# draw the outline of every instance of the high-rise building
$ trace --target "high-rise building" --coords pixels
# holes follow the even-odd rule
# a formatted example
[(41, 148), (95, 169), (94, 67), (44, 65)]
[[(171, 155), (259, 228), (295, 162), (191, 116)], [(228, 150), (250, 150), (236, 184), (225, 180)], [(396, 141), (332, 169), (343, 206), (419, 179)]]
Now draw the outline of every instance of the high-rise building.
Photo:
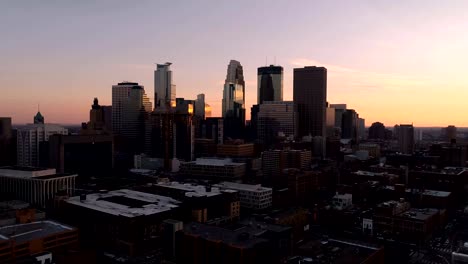
[(209, 104), (205, 103), (205, 118), (208, 118), (212, 117), (212, 108)]
[(398, 137), (399, 151), (404, 154), (412, 154), (414, 150), (414, 128), (412, 124), (411, 125), (407, 124), (400, 124), (398, 130)]
[(312, 154), (310, 150), (270, 150), (262, 152), (262, 168), (265, 180), (266, 178), (272, 185), (279, 184), (281, 180), (286, 180), (286, 178), (279, 179), (281, 175), (284, 169), (293, 168), (304, 170), (310, 169)]
[(222, 116), (225, 121), (224, 127), (225, 137), (238, 138), (243, 137), (245, 122), (245, 83), (243, 73), (243, 68), (239, 61), (231, 60), (227, 69), (227, 74), (224, 87), (222, 103)]
[(260, 142), (268, 146), (275, 142), (275, 139), (280, 136), (284, 138), (289, 138), (293, 141), (296, 135), (297, 115), (293, 101), (265, 101), (261, 104), (260, 104), (257, 121), (257, 127), (258, 129), (257, 134)]
[(152, 157), (164, 160), (164, 168), (169, 171), (174, 169), (172, 165), (174, 160), (178, 159), (179, 160), (191, 161), (194, 157), (194, 129), (192, 121), (192, 115), (187, 113), (170, 111), (169, 112), (159, 111), (154, 111), (150, 116), (148, 123), (147, 121), (146, 136), (145, 153)]
[(34, 115), (33, 122), (35, 124), (44, 124), (45, 120), (43, 115), (42, 115), (39, 110), (35, 116)]
[(206, 107), (205, 98), (205, 94), (199, 94), (198, 93), (197, 98), (195, 101), (195, 116), (196, 116), (203, 120), (205, 119)]
[(326, 125), (326, 107), (327, 85), (327, 69), (323, 67), (309, 66), (305, 66), (307, 67), (294, 69), (293, 93), (294, 103), (296, 104), (298, 113), (298, 127), (297, 134), (299, 138), (306, 136), (319, 136), (323, 137), (327, 134), (325, 133)]
[(279, 66), (272, 65), (264, 67), (258, 67), (258, 80), (257, 103), (261, 104), (265, 101), (283, 101), (283, 67)]
[(369, 130), (369, 134), (368, 138), (371, 139), (375, 139), (382, 140), (386, 139), (386, 130), (384, 124), (380, 122), (375, 122), (370, 126)]
[(89, 122), (82, 124), (81, 134), (110, 134), (112, 130), (111, 129), (112, 125), (111, 120), (111, 116), (112, 108), (109, 106), (103, 106), (99, 105), (98, 99), (94, 97), (93, 105), (91, 106)]
[(152, 106), (145, 92), (144, 87), (137, 83), (127, 82), (123, 82), (112, 86), (112, 127), (114, 135), (117, 135), (123, 139), (129, 147), (128, 152), (139, 153), (143, 151), (145, 128), (145, 121), (148, 117), (148, 113), (152, 111)]
[[(177, 113), (188, 114), (193, 115), (195, 110), (195, 100), (187, 100), (183, 98), (176, 98), (176, 105), (175, 109)], [(157, 111), (160, 112), (162, 111)]]
[(12, 127), (12, 119), (9, 117), (0, 117), (0, 166), (7, 165), (13, 165), (14, 157), (13, 158), (14, 152), (13, 132)]
[(365, 119), (363, 118), (359, 118), (359, 114), (358, 116), (358, 138), (361, 139), (365, 139), (366, 135), (365, 126)]
[(348, 109), (342, 113), (342, 124), (341, 131), (342, 129), (341, 138), (346, 139), (352, 139), (356, 141), (358, 140), (358, 115), (355, 110), (351, 109)]
[(347, 109), (347, 105), (345, 104), (330, 104), (330, 108), (336, 109), (335, 110), (335, 128), (338, 128), (340, 131), (341, 134), (342, 122), (342, 118), (343, 114), (346, 110)]
[(157, 64), (157, 68), (154, 73), (154, 77), (155, 103), (155, 109), (159, 108), (161, 109), (172, 108), (176, 106), (176, 86), (172, 82), (172, 72), (170, 69), (170, 65), (173, 63), (167, 62), (164, 64)]
[(328, 106), (326, 109), (326, 133), (327, 137), (334, 137), (336, 133), (335, 134), (336, 109), (332, 107)]
[[(62, 126), (50, 124), (31, 124), (26, 126), (19, 128), (17, 132), (17, 164), (20, 166), (35, 166), (44, 165), (44, 161), (40, 159), (48, 159), (48, 149), (43, 149), (47, 147), (43, 142), (48, 142), (50, 136), (55, 134), (68, 135), (68, 130)], [(39, 154), (41, 153), (45, 153), (45, 156)]]
[(451, 125), (443, 129), (443, 131), (442, 131), (445, 138), (448, 142), (451, 142), (457, 138), (457, 128), (455, 126)]

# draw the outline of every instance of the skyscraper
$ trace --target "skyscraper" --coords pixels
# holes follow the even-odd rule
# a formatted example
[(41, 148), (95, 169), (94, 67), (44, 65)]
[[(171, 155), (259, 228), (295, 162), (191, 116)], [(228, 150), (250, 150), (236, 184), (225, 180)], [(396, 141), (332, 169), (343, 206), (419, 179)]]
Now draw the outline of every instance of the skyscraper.
[(9, 117), (0, 117), (0, 166), (7, 165), (14, 165), (13, 162), (14, 159), (13, 154), (14, 145), (13, 144), (13, 140), (12, 119)]
[(404, 154), (412, 154), (414, 150), (414, 129), (413, 125), (405, 124), (400, 124), (398, 130), (398, 137), (399, 151)]
[(176, 106), (176, 86), (172, 82), (172, 72), (170, 69), (170, 65), (173, 63), (167, 62), (164, 64), (157, 64), (157, 68), (154, 74), (154, 79), (155, 101), (155, 109), (159, 108), (161, 109), (172, 108)]
[(259, 141), (268, 146), (275, 142), (275, 139), (281, 135), (281, 137), (290, 137), (294, 140), (296, 129), (296, 112), (294, 108), (294, 103), (291, 101), (265, 101), (260, 106), (258, 114), (258, 133), (257, 133)]
[(299, 138), (306, 136), (319, 136), (323, 137), (327, 134), (325, 133), (326, 125), (326, 106), (327, 84), (327, 69), (323, 67), (309, 66), (305, 66), (307, 67), (294, 69), (293, 92), (293, 100), (297, 107), (298, 115), (298, 128), (297, 133)]
[(279, 66), (270, 65), (265, 67), (258, 67), (258, 80), (257, 103), (261, 104), (265, 101), (283, 101), (283, 67)]
[(44, 118), (40, 112), (39, 110), (36, 115), (35, 115), (33, 120), (34, 122), (34, 124), (44, 124), (45, 121)]
[(346, 139), (353, 139), (356, 143), (358, 139), (358, 115), (355, 110), (351, 109), (348, 109), (343, 112), (342, 117), (342, 124), (341, 131), (342, 129), (341, 138)]
[(222, 115), (225, 121), (225, 137), (239, 138), (243, 136), (243, 131), (245, 124), (245, 83), (243, 73), (243, 69), (239, 61), (231, 60), (228, 66), (226, 79), (224, 87), (222, 103)]
[(195, 101), (195, 115), (203, 120), (205, 119), (205, 94), (199, 94), (198, 93), (197, 98)]
[(386, 137), (386, 130), (384, 124), (380, 122), (375, 122), (370, 126), (369, 131), (369, 139), (373, 139), (384, 140)]
[(128, 144), (131, 148), (130, 152), (139, 152), (143, 151), (144, 137), (145, 121), (148, 117), (148, 113), (151, 112), (152, 106), (145, 92), (144, 87), (137, 83), (127, 82), (123, 82), (112, 86), (112, 128), (114, 134), (122, 137)]

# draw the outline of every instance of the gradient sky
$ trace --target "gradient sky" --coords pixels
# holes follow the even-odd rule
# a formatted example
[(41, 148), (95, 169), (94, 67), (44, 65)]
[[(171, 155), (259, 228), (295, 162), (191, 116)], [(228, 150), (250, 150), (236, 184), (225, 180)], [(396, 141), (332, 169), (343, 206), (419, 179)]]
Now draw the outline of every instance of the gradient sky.
[(223, 84), (229, 59), (239, 60), (243, 66), (246, 81), (247, 113), (256, 101), (256, 67), (275, 62), (284, 67), (284, 100), (292, 100), (292, 68), (308, 65), (324, 66), (328, 68), (328, 102), (333, 103), (346, 103), (366, 119), (366, 126), (377, 120), (389, 126), (399, 123), (413, 123), (417, 126), (468, 126), (467, 106), (468, 92), (468, 17), (468, 1), (356, 1), (271, 1), (220, 1), (115, 1), (83, 1), (65, 0), (24, 1), (0, 1), (0, 116), (12, 116), (14, 123), (32, 122), (38, 102), (47, 122), (71, 124), (86, 121), (93, 98), (98, 96), (101, 104), (111, 104), (111, 85), (124, 80), (142, 83), (149, 96), (153, 98), (153, 63), (171, 62), (178, 97), (194, 99), (198, 93), (205, 93), (208, 103), (212, 105), (214, 116), (220, 115)]

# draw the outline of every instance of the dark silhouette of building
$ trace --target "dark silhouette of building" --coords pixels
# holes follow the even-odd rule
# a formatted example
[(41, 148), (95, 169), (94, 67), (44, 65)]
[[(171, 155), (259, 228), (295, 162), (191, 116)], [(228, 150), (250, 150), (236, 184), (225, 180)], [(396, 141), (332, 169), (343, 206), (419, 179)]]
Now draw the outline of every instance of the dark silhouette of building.
[(201, 126), (201, 131), (202, 129), (201, 136), (202, 138), (211, 139), (213, 139), (215, 144), (223, 144), (224, 140), (224, 123), (223, 118), (217, 117), (210, 117), (205, 120), (204, 120)]
[(447, 142), (451, 142), (457, 138), (457, 128), (455, 126), (451, 125), (443, 129), (442, 128), (442, 133), (444, 137), (444, 138)]
[(258, 79), (257, 104), (263, 104), (264, 101), (283, 101), (283, 67), (279, 66), (271, 65), (264, 67), (258, 67)]
[(194, 130), (192, 122), (192, 114), (178, 113), (171, 111), (160, 111), (157, 110), (151, 113), (147, 126), (146, 135), (145, 153), (152, 157), (164, 159), (164, 168), (168, 170), (172, 170), (172, 160), (177, 159), (185, 161), (191, 161), (194, 157)]
[(293, 99), (295, 104), (297, 105), (298, 117), (298, 128), (297, 133), (300, 138), (307, 136), (319, 136), (324, 137), (326, 134), (326, 108), (327, 86), (327, 69), (323, 67), (309, 66), (305, 66), (307, 67), (294, 69)]
[(103, 106), (99, 105), (98, 99), (94, 98), (92, 107), (91, 105), (89, 122), (82, 124), (81, 134), (110, 134), (112, 131), (112, 124), (111, 120), (112, 112), (112, 106)]
[(402, 124), (398, 126), (398, 137), (399, 151), (404, 154), (412, 154), (414, 151), (414, 129), (413, 125), (403, 124)]
[(0, 117), (0, 166), (11, 165), (15, 165), (15, 146), (14, 135), (12, 127), (12, 119), (9, 117)]
[(348, 109), (343, 113), (342, 118), (342, 131), (341, 138), (346, 139), (351, 139), (355, 142), (359, 141), (358, 140), (358, 116), (355, 110), (349, 109)]
[(117, 152), (118, 159), (129, 160), (133, 159), (133, 154), (139, 154), (143, 152), (144, 147), (145, 123), (148, 117), (148, 113), (152, 110), (152, 106), (145, 92), (144, 87), (136, 83), (128, 82), (124, 82), (112, 86), (112, 128), (114, 135), (119, 136)]
[(49, 158), (50, 166), (56, 168), (59, 173), (76, 173), (80, 175), (80, 177), (87, 176), (99, 177), (109, 175), (114, 167), (114, 140), (112, 135), (104, 135), (52, 135), (49, 139)]
[(386, 129), (383, 123), (379, 122), (375, 122), (370, 126), (369, 130), (369, 134), (368, 138), (370, 139), (385, 140), (386, 138)]
[(44, 124), (45, 122), (44, 116), (40, 113), (40, 112), (39, 110), (35, 116), (34, 115), (33, 123), (36, 124)]

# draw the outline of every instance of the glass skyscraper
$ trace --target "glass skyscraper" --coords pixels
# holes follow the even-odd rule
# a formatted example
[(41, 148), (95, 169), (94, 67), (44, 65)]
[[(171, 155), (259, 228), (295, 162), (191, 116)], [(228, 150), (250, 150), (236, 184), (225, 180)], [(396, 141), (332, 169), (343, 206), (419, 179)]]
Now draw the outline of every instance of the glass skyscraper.
[(234, 138), (238, 138), (242, 136), (244, 125), (245, 127), (245, 84), (242, 65), (237, 60), (231, 60), (227, 69), (227, 75), (223, 91), (222, 108), (222, 115), (225, 121), (225, 136)]
[(265, 101), (283, 101), (283, 67), (279, 66), (270, 65), (265, 67), (258, 67), (258, 80), (257, 103), (261, 104)]
[(170, 69), (170, 65), (173, 63), (167, 62), (164, 64), (157, 64), (157, 68), (154, 74), (154, 79), (155, 101), (155, 109), (159, 109), (174, 108), (176, 105), (176, 86), (172, 82), (172, 72)]

